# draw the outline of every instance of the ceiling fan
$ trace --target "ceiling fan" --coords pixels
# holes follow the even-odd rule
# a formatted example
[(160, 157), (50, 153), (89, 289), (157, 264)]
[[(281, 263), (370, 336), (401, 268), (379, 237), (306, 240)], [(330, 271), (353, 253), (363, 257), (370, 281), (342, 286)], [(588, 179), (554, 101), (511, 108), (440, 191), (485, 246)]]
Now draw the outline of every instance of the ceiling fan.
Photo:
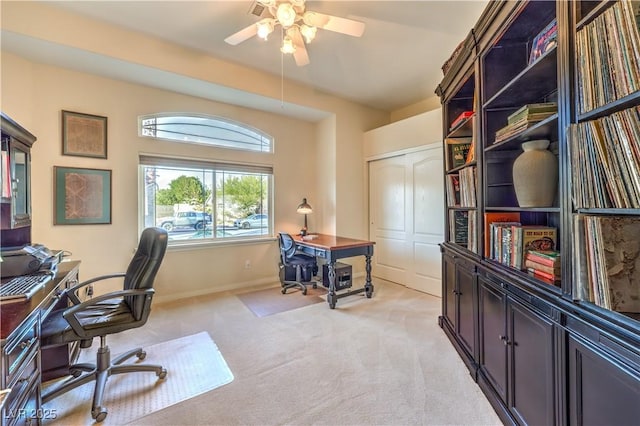
[(280, 50), (284, 53), (293, 54), (297, 66), (303, 66), (309, 64), (309, 59), (306, 47), (315, 37), (317, 28), (328, 30), (360, 38), (364, 31), (365, 23), (353, 20), (306, 10), (305, 5), (305, 0), (257, 0), (252, 8), (252, 12), (259, 17), (266, 8), (268, 16), (226, 38), (225, 42), (231, 45), (236, 45), (256, 35), (265, 40), (279, 25), (282, 29), (283, 33), (282, 45)]

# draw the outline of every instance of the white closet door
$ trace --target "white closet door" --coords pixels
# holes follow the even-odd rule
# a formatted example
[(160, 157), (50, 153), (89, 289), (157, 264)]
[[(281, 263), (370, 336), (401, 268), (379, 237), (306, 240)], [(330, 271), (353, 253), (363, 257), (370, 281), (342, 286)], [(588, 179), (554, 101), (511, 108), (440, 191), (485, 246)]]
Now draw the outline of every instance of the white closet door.
[(441, 258), (438, 244), (444, 239), (443, 203), (444, 192), (442, 178), (442, 153), (440, 144), (435, 144), (422, 151), (369, 162), (370, 222), (370, 238), (376, 242), (373, 261), (373, 274), (378, 277), (404, 285), (437, 296), (441, 295)]
[(437, 296), (441, 296), (441, 257), (439, 245), (444, 239), (444, 222), (443, 217), (444, 193), (442, 177), (442, 149), (440, 143), (438, 145), (425, 151), (407, 155), (407, 170), (412, 186), (412, 232), (407, 235), (408, 256), (406, 282), (406, 286)]
[(370, 222), (370, 238), (376, 242), (373, 260), (373, 274), (378, 277), (405, 285), (407, 264), (406, 242), (409, 222), (406, 214), (407, 208), (405, 155), (369, 162)]

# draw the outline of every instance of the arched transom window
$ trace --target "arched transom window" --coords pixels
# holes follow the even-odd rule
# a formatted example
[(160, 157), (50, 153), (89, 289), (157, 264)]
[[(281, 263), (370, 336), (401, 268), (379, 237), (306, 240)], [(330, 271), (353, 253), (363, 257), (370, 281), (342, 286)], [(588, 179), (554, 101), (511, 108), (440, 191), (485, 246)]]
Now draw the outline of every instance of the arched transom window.
[(187, 143), (202, 144), (234, 149), (264, 152), (273, 152), (273, 137), (251, 126), (222, 117), (183, 113), (165, 113), (139, 116), (139, 135), (143, 137), (149, 137)]

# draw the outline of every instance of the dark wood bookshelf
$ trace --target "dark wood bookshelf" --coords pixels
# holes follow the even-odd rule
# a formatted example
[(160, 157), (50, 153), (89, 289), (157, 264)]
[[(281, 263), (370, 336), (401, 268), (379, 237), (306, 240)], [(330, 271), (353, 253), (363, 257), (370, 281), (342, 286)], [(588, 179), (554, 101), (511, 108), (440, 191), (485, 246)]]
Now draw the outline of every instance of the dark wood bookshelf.
[[(578, 219), (589, 220), (590, 226), (601, 226), (609, 218), (625, 218), (625, 226), (636, 226), (633, 217), (640, 217), (640, 209), (574, 208), (572, 180), (574, 176), (570, 142), (572, 127), (640, 105), (640, 90), (579, 115), (578, 68), (585, 57), (577, 58), (576, 34), (616, 4), (628, 0), (598, 1), (500, 1), (490, 2), (472, 31), (474, 48), (468, 50), (469, 58), (456, 60), (460, 65), (449, 70), (435, 92), (441, 97), (443, 112), (443, 133), (446, 137), (472, 137), (475, 143), (475, 163), (444, 172), (451, 175), (468, 166), (476, 169), (476, 208), (445, 206), (446, 241), (441, 244), (443, 276), (441, 327), (504, 424), (633, 424), (640, 418), (640, 324), (640, 313), (596, 300), (593, 292), (611, 292), (600, 280), (607, 268), (601, 259), (586, 259), (592, 253), (604, 253), (576, 223)], [(496, 254), (485, 218), (493, 222), (502, 212), (505, 217), (519, 217), (520, 224), (555, 228), (555, 249), (560, 252), (560, 280), (547, 280), (494, 259)], [(547, 139), (558, 162), (558, 183), (554, 202), (548, 207), (519, 207), (512, 171), (515, 159), (522, 154), (522, 143), (536, 139)], [(525, 104), (557, 102), (558, 112), (495, 144), (496, 132), (506, 127), (510, 116)], [(449, 211), (466, 211), (475, 218), (476, 253), (469, 250), (464, 245), (451, 243), (449, 236)], [(533, 41), (555, 18), (557, 25), (557, 44), (530, 64), (529, 59)], [(462, 110), (473, 110), (476, 115), (451, 132), (448, 126)], [(510, 245), (510, 231), (503, 236), (497, 231), (493, 236), (506, 250)], [(632, 283), (640, 283), (640, 270), (636, 270)], [(615, 49), (615, 44), (605, 43), (603, 49)]]

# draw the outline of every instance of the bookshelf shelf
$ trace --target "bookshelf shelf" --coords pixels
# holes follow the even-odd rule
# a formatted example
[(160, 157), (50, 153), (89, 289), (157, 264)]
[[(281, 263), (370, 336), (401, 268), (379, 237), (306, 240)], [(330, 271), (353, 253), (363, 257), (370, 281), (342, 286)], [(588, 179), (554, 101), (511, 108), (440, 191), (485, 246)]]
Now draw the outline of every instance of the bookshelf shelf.
[(467, 163), (449, 170), (447, 170), (446, 174), (454, 174), (460, 171), (461, 170), (471, 166), (476, 166), (478, 162), (474, 161), (470, 161), (472, 162)]
[(594, 109), (578, 116), (578, 122), (588, 121), (603, 117), (617, 111), (629, 108), (640, 103), (640, 91), (637, 91), (620, 99), (603, 106)]
[(539, 122), (515, 136), (504, 141), (493, 143), (485, 148), (485, 151), (510, 150), (518, 149), (519, 150), (522, 143), (533, 139), (548, 139), (556, 142), (558, 135), (558, 115), (555, 114)]
[(590, 209), (577, 209), (576, 213), (588, 215), (590, 214), (593, 215), (609, 215), (622, 216), (626, 215), (633, 216), (640, 216), (640, 209), (602, 209), (592, 208), (594, 209), (588, 208)]
[[(526, 1), (490, 3), (472, 31), (475, 49), (460, 68), (449, 70), (437, 90), (443, 105), (443, 133), (450, 137), (449, 124), (465, 109), (476, 112), (459, 136), (474, 139), (474, 164), (445, 172), (445, 179), (471, 167), (475, 172), (476, 208), (445, 206), (447, 238), (441, 246), (443, 257), (443, 313), (439, 323), (505, 424), (634, 424), (640, 416), (640, 289), (640, 153), (640, 64), (615, 49), (621, 46), (632, 46), (628, 52), (640, 52), (640, 2), (627, 0), (582, 1), (578, 0)], [(558, 163), (557, 191), (552, 206), (520, 207), (514, 186), (513, 165), (526, 141), (545, 138)], [(473, 243), (452, 243), (451, 228), (456, 211), (470, 220), (461, 222)], [(546, 46), (539, 42), (556, 23), (556, 39), (545, 53), (529, 64), (532, 46)], [(620, 39), (602, 39), (605, 27)], [(598, 46), (597, 50), (584, 50), (584, 46)], [(518, 342), (517, 351), (510, 343)]]
[(534, 63), (527, 67), (484, 104), (484, 108), (496, 108), (514, 106), (518, 106), (537, 101), (542, 93), (548, 96), (552, 94), (557, 88), (557, 78), (556, 74), (557, 66), (557, 58), (556, 49), (554, 48)]
[(450, 132), (447, 137), (450, 138), (458, 138), (471, 137), (473, 133), (473, 120), (474, 116), (470, 116), (454, 128)]

